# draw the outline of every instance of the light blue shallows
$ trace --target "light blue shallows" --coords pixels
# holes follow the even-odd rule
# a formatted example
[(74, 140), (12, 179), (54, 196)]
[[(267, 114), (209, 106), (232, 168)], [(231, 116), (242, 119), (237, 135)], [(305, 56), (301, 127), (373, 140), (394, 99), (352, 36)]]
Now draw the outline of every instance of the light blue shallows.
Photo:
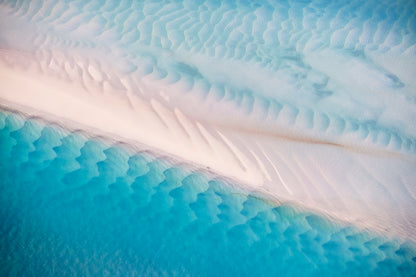
[(208, 174), (196, 171), (146, 152), (136, 153), (97, 139), (87, 139), (83, 135), (69, 132), (13, 113), (2, 111), (0, 117), (0, 276), (170, 276), (181, 275), (205, 276), (416, 276), (416, 248), (411, 243), (388, 239), (331, 221), (321, 216), (283, 204), (273, 204), (217, 179), (210, 178)]

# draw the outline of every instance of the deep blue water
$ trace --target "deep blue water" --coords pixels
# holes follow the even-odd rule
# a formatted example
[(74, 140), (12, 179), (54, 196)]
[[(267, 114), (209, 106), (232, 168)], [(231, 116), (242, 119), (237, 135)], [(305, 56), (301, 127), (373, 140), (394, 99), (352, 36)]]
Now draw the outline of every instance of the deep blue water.
[(87, 138), (81, 134), (73, 133), (4, 110), (0, 116), (0, 276), (173, 276), (177, 275), (212, 276), (416, 276), (416, 250), (411, 243), (388, 239), (352, 227), (332, 222), (321, 216), (287, 205), (271, 203), (219, 180), (210, 178), (208, 174), (202, 173), (147, 152), (134, 153), (123, 146), (112, 145), (104, 140)]

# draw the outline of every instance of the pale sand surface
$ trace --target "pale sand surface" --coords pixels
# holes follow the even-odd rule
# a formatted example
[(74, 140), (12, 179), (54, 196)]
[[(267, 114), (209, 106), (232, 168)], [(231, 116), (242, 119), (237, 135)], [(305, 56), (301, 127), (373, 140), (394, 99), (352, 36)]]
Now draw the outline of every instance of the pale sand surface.
[(217, 174), (233, 180), (253, 190), (261, 191), (281, 201), (288, 201), (342, 220), (386, 234), (416, 241), (416, 218), (414, 214), (416, 207), (416, 189), (413, 183), (416, 179), (415, 156), (370, 148), (339, 144), (331, 144), (326, 141), (312, 140), (293, 134), (285, 135), (284, 131), (279, 136), (262, 132), (257, 129), (249, 130), (234, 128), (230, 125), (200, 120), (188, 115), (178, 107), (168, 106), (157, 98), (142, 97), (134, 93), (128, 88), (126, 93), (119, 93), (113, 89), (104, 90), (50, 77), (33, 68), (22, 70), (2, 63), (0, 67), (0, 102), (3, 107), (17, 110), (61, 124), (72, 129), (81, 129), (94, 134), (115, 138), (117, 140), (148, 147), (202, 168), (209, 169)]

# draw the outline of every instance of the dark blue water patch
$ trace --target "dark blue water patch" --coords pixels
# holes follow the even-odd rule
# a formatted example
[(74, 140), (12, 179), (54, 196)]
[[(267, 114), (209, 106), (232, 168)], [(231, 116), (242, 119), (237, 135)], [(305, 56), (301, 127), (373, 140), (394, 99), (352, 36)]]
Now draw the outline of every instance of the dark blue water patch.
[(414, 244), (385, 238), (331, 221), (324, 217), (287, 205), (275, 204), (204, 174), (147, 152), (134, 153), (126, 148), (53, 127), (34, 119), (28, 119), (14, 113), (3, 111), (0, 116), (0, 276), (180, 276), (185, 275), (202, 276), (416, 276), (416, 253)]

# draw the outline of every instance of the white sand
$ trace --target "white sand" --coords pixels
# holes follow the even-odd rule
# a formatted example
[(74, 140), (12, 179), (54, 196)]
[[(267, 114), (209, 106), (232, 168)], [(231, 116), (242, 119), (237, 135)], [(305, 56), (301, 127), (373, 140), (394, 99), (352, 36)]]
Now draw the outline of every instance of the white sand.
[(146, 145), (203, 168), (209, 168), (220, 175), (236, 180), (254, 190), (265, 192), (281, 201), (289, 201), (343, 220), (390, 235), (396, 235), (416, 241), (416, 218), (414, 214), (416, 207), (416, 189), (414, 185), (416, 178), (416, 162), (414, 156), (383, 151), (362, 152), (358, 149), (297, 139), (289, 139), (265, 133), (256, 133), (256, 130), (241, 130), (200, 121), (188, 116), (177, 107), (167, 107), (158, 100), (134, 94), (131, 87), (126, 86), (122, 92), (112, 88), (105, 89), (97, 88), (84, 82), (84, 86), (42, 74), (38, 68), (24, 69), (13, 68), (5, 63), (0, 64), (0, 103), (4, 106), (12, 108), (75, 128), (83, 129), (93, 134), (110, 136), (119, 140)]
[[(178, 117), (156, 100), (144, 101), (138, 97), (131, 96), (128, 102), (125, 98), (117, 97), (117, 93), (109, 94), (98, 94), (87, 92), (80, 86), (66, 82), (60, 82), (33, 72), (11, 70), (4, 66), (0, 67), (1, 102), (12, 109), (14, 105), (24, 111), (30, 111), (31, 114), (43, 117), (49, 120), (59, 119), (64, 122), (78, 123), (81, 129), (93, 130), (92, 133), (102, 133), (138, 142), (182, 158), (211, 168), (222, 174), (232, 177), (239, 178), (258, 185), (262, 183), (262, 178), (253, 165), (247, 160), (244, 169), (236, 161), (235, 155), (227, 145), (212, 134), (200, 123), (191, 121), (182, 114)], [(197, 125), (201, 132), (193, 136), (187, 129), (195, 129)]]

